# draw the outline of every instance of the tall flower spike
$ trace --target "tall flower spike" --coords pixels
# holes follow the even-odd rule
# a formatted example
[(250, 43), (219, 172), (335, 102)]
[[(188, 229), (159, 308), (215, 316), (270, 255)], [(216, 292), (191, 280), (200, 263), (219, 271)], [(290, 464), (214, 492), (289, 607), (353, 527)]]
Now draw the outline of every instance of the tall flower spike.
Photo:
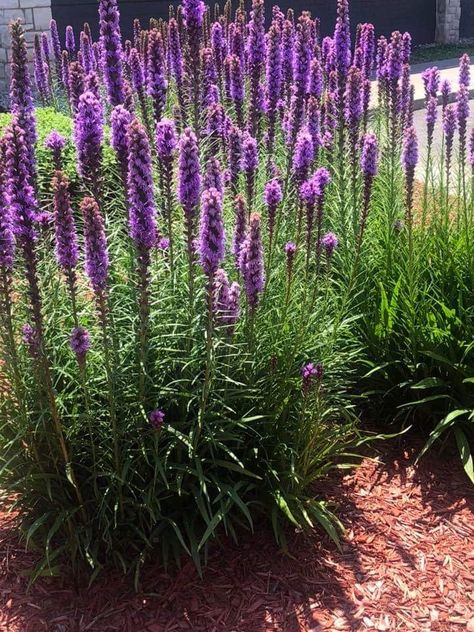
[(468, 91), (470, 86), (470, 56), (466, 53), (460, 57), (459, 64), (459, 87), (464, 86)]
[(178, 199), (183, 208), (186, 215), (192, 216), (198, 204), (201, 186), (201, 181), (199, 155), (196, 136), (190, 128), (186, 128), (181, 136), (179, 143), (178, 182)]
[(272, 244), (278, 206), (281, 202), (283, 198), (283, 194), (280, 183), (276, 178), (266, 184), (264, 192), (264, 201), (267, 208), (269, 240)]
[(369, 211), (370, 199), (372, 190), (373, 180), (377, 172), (378, 162), (378, 148), (377, 139), (375, 135), (371, 133), (367, 133), (362, 140), (361, 167), (364, 179), (363, 207), (360, 222), (358, 240), (358, 248), (361, 245)]
[(87, 353), (90, 349), (91, 344), (90, 341), (90, 334), (85, 328), (77, 326), (79, 327), (74, 328), (71, 334), (70, 339), (70, 346), (72, 350), (76, 356), (78, 364), (82, 366), (85, 362)]
[(15, 251), (15, 241), (13, 231), (13, 220), (10, 206), (8, 202), (7, 193), (7, 184), (8, 180), (7, 173), (7, 150), (5, 136), (0, 141), (0, 235), (0, 267), (3, 272), (9, 272), (13, 267)]
[(97, 194), (101, 163), (102, 153), (103, 129), (103, 112), (101, 103), (92, 92), (85, 92), (79, 99), (78, 111), (75, 120), (75, 141), (77, 150), (79, 171), (81, 176), (90, 183), (93, 188), (95, 194)]
[(248, 235), (241, 249), (240, 256), (239, 267), (243, 275), (244, 285), (248, 304), (253, 311), (258, 304), (260, 296), (264, 290), (265, 282), (265, 275), (263, 259), (263, 251), (261, 235), (261, 224), (260, 215), (255, 213), (251, 215)]
[(150, 149), (146, 131), (141, 123), (136, 118), (128, 127), (128, 149), (129, 153), (128, 166), (128, 190), (129, 212), (129, 234), (139, 248), (150, 250), (155, 244), (157, 239), (156, 212), (154, 197), (152, 171), (152, 163)]
[(58, 80), (61, 80), (62, 76), (62, 56), (61, 52), (62, 50), (56, 20), (52, 19), (50, 22), (50, 27), (51, 39), (54, 57), (55, 61), (56, 73)]
[(161, 34), (157, 29), (153, 29), (150, 33), (148, 47), (148, 95), (152, 98), (155, 122), (160, 121), (166, 102), (167, 85), (165, 63), (165, 56), (163, 42)]
[(200, 233), (199, 238), (199, 250), (200, 262), (205, 272), (208, 276), (212, 276), (216, 272), (224, 258), (225, 250), (225, 237), (222, 213), (222, 197), (217, 189), (213, 188), (203, 191), (201, 199)]
[(298, 134), (293, 155), (293, 168), (296, 178), (298, 186), (306, 179), (308, 171), (314, 158), (314, 146), (312, 137), (307, 128), (304, 126)]
[(411, 223), (412, 219), (413, 193), (414, 177), (419, 155), (418, 152), (418, 142), (416, 132), (414, 127), (410, 127), (405, 132), (403, 143), (402, 159), (402, 163), (405, 173), (406, 195), (406, 219), (407, 223)]
[(124, 102), (123, 81), (122, 54), (122, 49), (120, 27), (120, 16), (117, 5), (117, 0), (100, 0), (99, 7), (102, 62), (103, 73), (109, 102), (112, 107), (120, 104)]
[(123, 184), (127, 188), (128, 174), (128, 139), (127, 135), (128, 127), (133, 119), (133, 115), (122, 105), (117, 105), (112, 111), (110, 119), (111, 125), (111, 144), (116, 153), (118, 161), (120, 165)]
[(44, 147), (52, 152), (53, 161), (55, 169), (58, 170), (62, 168), (62, 152), (66, 144), (66, 140), (57, 130), (53, 130), (46, 138), (44, 142)]
[(62, 171), (57, 171), (53, 180), (54, 202), (55, 250), (57, 262), (64, 271), (70, 271), (77, 265), (79, 256), (75, 226), (68, 188), (69, 182), (66, 175)]
[(73, 28), (71, 25), (67, 25), (65, 33), (65, 46), (71, 60), (75, 59), (76, 47), (75, 36)]
[(214, 188), (218, 190), (222, 197), (224, 193), (224, 187), (222, 170), (221, 165), (219, 161), (216, 157), (211, 157), (208, 161), (206, 167), (206, 172), (204, 178), (203, 189), (209, 189)]
[(86, 273), (95, 292), (100, 293), (106, 289), (108, 276), (109, 262), (106, 238), (103, 220), (97, 203), (94, 198), (86, 197), (81, 201), (81, 208), (84, 224), (85, 256), (85, 267)]
[(10, 97), (12, 113), (16, 115), (17, 123), (26, 136), (27, 144), (27, 160), (29, 165), (30, 173), (33, 179), (36, 170), (35, 165), (34, 146), (37, 139), (36, 128), (31, 87), (28, 65), (28, 56), (25, 38), (24, 29), (19, 19), (10, 24), (11, 46), (11, 62), (10, 71), (11, 75), (10, 86)]

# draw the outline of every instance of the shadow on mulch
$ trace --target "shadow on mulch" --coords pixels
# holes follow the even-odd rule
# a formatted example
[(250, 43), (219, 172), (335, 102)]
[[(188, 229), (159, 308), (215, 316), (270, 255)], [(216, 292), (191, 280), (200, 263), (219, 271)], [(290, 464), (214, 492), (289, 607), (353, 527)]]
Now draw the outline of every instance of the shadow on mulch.
[(347, 530), (340, 551), (319, 531), (307, 536), (296, 533), (289, 534), (289, 556), (279, 551), (267, 526), (259, 527), (256, 534), (243, 534), (239, 545), (225, 538), (212, 549), (202, 581), (190, 561), (169, 574), (150, 564), (142, 574), (142, 594), (134, 594), (130, 581), (114, 573), (102, 576), (90, 589), (73, 590), (65, 581), (41, 579), (27, 592), (22, 570), (29, 567), (33, 558), (19, 547), (12, 519), (0, 514), (0, 630), (11, 632), (137, 632), (167, 632), (189, 630), (208, 632), (290, 632), (332, 630), (474, 630), (474, 522), (472, 513), (474, 492), (455, 455), (430, 454), (415, 468), (414, 461), (423, 444), (421, 440), (403, 438), (379, 444), (376, 458), (365, 458), (360, 468), (349, 474), (337, 474), (319, 483), (314, 493), (334, 503)]

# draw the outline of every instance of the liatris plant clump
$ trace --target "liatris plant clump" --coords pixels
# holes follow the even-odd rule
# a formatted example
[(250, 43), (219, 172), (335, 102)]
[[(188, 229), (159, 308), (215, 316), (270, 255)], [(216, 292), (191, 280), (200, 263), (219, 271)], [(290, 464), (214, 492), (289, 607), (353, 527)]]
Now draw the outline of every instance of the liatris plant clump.
[[(376, 380), (392, 380), (385, 396), (407, 395), (393, 410), (412, 410), (413, 392), (447, 380), (433, 356), (455, 358), (461, 411), (470, 409), (458, 368), (474, 364), (470, 343), (448, 346), (462, 325), (470, 342), (473, 335), (472, 194), (464, 161), (474, 164), (473, 136), (469, 127), (469, 63), (462, 57), (456, 103), (448, 104), (450, 90), (434, 68), (425, 74), (428, 139), (432, 153), (422, 200), (427, 222), (419, 222), (418, 170), (423, 158), (414, 130), (409, 35), (397, 32), (375, 39), (373, 25), (361, 24), (353, 47), (348, 0), (339, 0), (334, 37), (321, 38), (319, 20), (308, 12), (267, 12), (263, 0), (253, 0), (250, 12), (210, 9), (200, 0), (185, 0), (168, 21), (133, 22), (133, 41), (123, 41), (117, 0), (99, 0), (98, 27), (60, 33), (52, 20), (51, 33), (37, 38), (34, 56), (38, 107), (34, 106), (24, 30), (19, 20), (12, 23), (11, 114), (0, 118), (0, 344), (3, 396), (0, 402), (0, 488), (13, 496), (26, 534), (44, 554), (32, 576), (68, 566), (79, 574), (86, 568), (94, 578), (106, 564), (133, 572), (138, 579), (144, 560), (157, 557), (166, 562), (188, 554), (198, 567), (220, 529), (238, 538), (242, 528), (256, 529), (261, 516), (269, 518), (278, 542), (284, 545), (287, 522), (301, 529), (319, 525), (337, 540), (338, 522), (323, 500), (314, 496), (313, 481), (352, 456), (361, 440), (356, 417), (362, 403), (384, 391)], [(370, 106), (375, 68), (379, 101), (377, 109)], [(435, 400), (448, 415), (453, 393)], [(442, 126), (443, 150), (435, 159), (437, 133)], [(442, 125), (435, 107), (441, 91)], [(360, 398), (368, 381), (370, 397)]]

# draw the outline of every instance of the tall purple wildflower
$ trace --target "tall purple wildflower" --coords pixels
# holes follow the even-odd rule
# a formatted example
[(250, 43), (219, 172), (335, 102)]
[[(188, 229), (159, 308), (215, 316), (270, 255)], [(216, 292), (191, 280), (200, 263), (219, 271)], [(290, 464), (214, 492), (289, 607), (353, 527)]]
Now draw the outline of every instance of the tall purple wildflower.
[(167, 82), (166, 78), (165, 59), (163, 40), (161, 34), (157, 29), (150, 30), (148, 49), (148, 93), (152, 99), (153, 103), (154, 116), (155, 122), (160, 122), (166, 102)]
[(32, 95), (28, 65), (28, 56), (25, 38), (24, 29), (19, 19), (10, 24), (11, 46), (11, 63), (10, 70), (11, 74), (10, 85), (10, 96), (12, 113), (16, 116), (18, 126), (23, 130), (26, 136), (27, 146), (27, 162), (29, 166), (31, 176), (34, 177), (36, 169), (35, 165), (34, 146), (37, 140), (36, 129)]
[(62, 171), (57, 171), (53, 181), (54, 199), (55, 252), (58, 264), (66, 273), (70, 272), (77, 266), (79, 255), (75, 224), (68, 191), (69, 183), (66, 175)]
[(54, 165), (54, 168), (57, 170), (62, 168), (62, 152), (66, 144), (66, 139), (56, 130), (52, 130), (46, 138), (44, 142), (44, 147), (51, 151)]
[(230, 78), (230, 95), (234, 103), (237, 121), (238, 126), (242, 129), (244, 124), (243, 117), (243, 106), (245, 94), (243, 71), (242, 72), (241, 62), (238, 56), (234, 54), (230, 56), (229, 60)]
[(309, 94), (319, 99), (320, 99), (323, 93), (324, 81), (322, 69), (320, 61), (315, 57), (311, 62), (310, 68), (309, 89), (308, 88)]
[(253, 213), (250, 219), (250, 223), (248, 235), (241, 248), (240, 255), (239, 265), (243, 278), (247, 301), (252, 311), (255, 309), (258, 304), (260, 296), (264, 289), (265, 283), (265, 275), (263, 257), (263, 249), (261, 235), (261, 224), (260, 215)]
[[(67, 75), (68, 83), (68, 90), (71, 108), (73, 114), (76, 114), (78, 110), (80, 97), (85, 91), (85, 75), (83, 67), (78, 60), (69, 64), (68, 65)], [(65, 58), (65, 62), (69, 58)]]
[(109, 263), (106, 238), (103, 220), (97, 203), (94, 198), (86, 197), (82, 201), (80, 205), (84, 223), (85, 257), (85, 271), (95, 292), (99, 296), (104, 292), (107, 286)]
[(252, 6), (251, 17), (248, 27), (247, 53), (250, 84), (249, 109), (249, 123), (248, 127), (251, 134), (257, 136), (259, 131), (260, 109), (260, 80), (265, 61), (265, 25), (264, 4), (263, 0), (252, 0)]
[(372, 133), (367, 133), (362, 140), (362, 150), (360, 164), (364, 180), (363, 205), (359, 228), (358, 243), (358, 249), (361, 245), (369, 211), (370, 201), (374, 178), (377, 173), (378, 163), (378, 148), (377, 137)]
[(337, 18), (334, 36), (334, 48), (336, 67), (338, 74), (340, 84), (343, 91), (345, 80), (350, 65), (351, 51), (350, 31), (349, 12), (349, 5), (348, 0), (338, 0), (337, 7)]
[(425, 91), (426, 100), (428, 100), (430, 96), (432, 97), (436, 97), (439, 89), (440, 81), (440, 73), (438, 68), (439, 67), (436, 66), (425, 69), (422, 74), (422, 79)]
[(293, 170), (295, 174), (296, 180), (298, 187), (306, 179), (309, 169), (314, 159), (314, 146), (312, 137), (307, 128), (303, 127), (298, 134), (293, 153)]
[(178, 182), (178, 199), (184, 210), (186, 216), (192, 217), (199, 201), (201, 182), (199, 154), (196, 136), (190, 128), (186, 128), (181, 136), (179, 143)]
[(62, 49), (56, 20), (52, 19), (50, 22), (50, 29), (52, 46), (55, 62), (56, 74), (59, 81), (62, 77), (62, 55), (61, 53)]
[(219, 192), (222, 197), (224, 193), (224, 187), (222, 170), (221, 165), (218, 159), (214, 156), (207, 161), (206, 168), (203, 185), (203, 189), (209, 189), (214, 188), (219, 191)]
[(242, 157), (243, 167), (246, 176), (247, 198), (249, 213), (251, 212), (253, 204), (254, 193), (256, 173), (259, 161), (257, 142), (248, 132), (244, 136), (242, 147)]
[(189, 74), (191, 83), (194, 120), (194, 127), (197, 134), (199, 130), (199, 123), (201, 96), (201, 88), (200, 83), (201, 79), (200, 46), (202, 33), (203, 21), (205, 10), (205, 6), (203, 0), (183, 0), (183, 8), (184, 20), (186, 27), (188, 46), (188, 62)]
[(4, 136), (0, 141), (0, 237), (0, 270), (4, 276), (4, 283), (3, 292), (9, 292), (9, 288), (5, 286), (5, 280), (13, 267), (15, 251), (15, 240), (13, 230), (13, 218), (7, 195), (8, 172), (7, 169), (7, 148)]
[(470, 58), (468, 54), (464, 53), (459, 60), (459, 87), (464, 86), (468, 91), (470, 86)]
[(446, 147), (446, 165), (447, 185), (447, 189), (449, 189), (449, 185), (451, 166), (454, 136), (457, 126), (457, 118), (456, 105), (450, 103), (445, 110), (443, 120), (443, 128)]
[(201, 201), (200, 229), (199, 240), (199, 250), (200, 262), (206, 274), (212, 278), (224, 258), (225, 250), (225, 236), (222, 212), (222, 197), (219, 191), (214, 188), (203, 190)]
[(149, 250), (155, 245), (157, 237), (156, 214), (153, 186), (151, 154), (146, 130), (136, 118), (130, 124), (128, 130), (128, 192), (129, 214), (129, 233), (140, 253)]
[(129, 126), (133, 119), (133, 115), (122, 105), (117, 105), (112, 111), (110, 116), (111, 130), (111, 135), (110, 139), (111, 145), (115, 151), (120, 166), (123, 185), (127, 188), (128, 174), (128, 140), (127, 131)]
[(469, 102), (469, 91), (465, 85), (461, 84), (457, 94), (456, 106), (457, 120), (459, 132), (459, 139), (460, 161), (461, 165), (464, 165), (466, 154), (467, 130), (467, 122), (469, 118), (470, 111)]
[(91, 185), (94, 195), (98, 195), (98, 189), (99, 183), (102, 152), (103, 130), (103, 111), (101, 103), (92, 92), (85, 92), (79, 99), (78, 111), (75, 119), (74, 134), (77, 151), (79, 172), (82, 177)]
[(403, 141), (402, 162), (405, 174), (406, 198), (406, 218), (407, 224), (411, 224), (412, 220), (413, 194), (414, 179), (415, 171), (419, 156), (418, 151), (418, 142), (416, 132), (414, 127), (409, 127), (405, 132)]
[(283, 194), (280, 183), (277, 179), (273, 179), (266, 184), (264, 192), (264, 201), (267, 208), (267, 221), (269, 237), (269, 249), (271, 253), (271, 247), (272, 247), (274, 232), (278, 206), (281, 202), (283, 198)]
[(95, 59), (90, 38), (85, 32), (81, 32), (80, 39), (80, 47), (82, 55), (82, 61), (86, 74), (87, 74), (95, 70)]
[(90, 336), (89, 332), (84, 328), (79, 326), (74, 328), (71, 334), (69, 342), (72, 350), (76, 356), (77, 361), (80, 366), (83, 366), (86, 360), (86, 356), (91, 347)]
[(65, 32), (65, 47), (68, 53), (71, 60), (74, 60), (76, 56), (76, 43), (74, 31), (72, 25), (67, 25)]
[(437, 100), (435, 96), (430, 96), (428, 99), (426, 109), (427, 140), (428, 150), (430, 153), (432, 145), (434, 130), (437, 118)]
[(43, 57), (43, 52), (39, 35), (36, 35), (34, 41), (34, 76), (39, 95), (43, 104), (48, 104), (50, 96), (49, 85), (48, 67)]
[(100, 0), (99, 7), (101, 45), (103, 74), (108, 96), (108, 100), (111, 106), (122, 104), (124, 100), (123, 83), (122, 52), (120, 25), (120, 16), (117, 4), (117, 0)]
[(287, 100), (290, 98), (290, 88), (293, 82), (294, 68), (294, 56), (295, 36), (293, 23), (289, 20), (285, 20), (282, 33), (282, 68), (283, 88), (283, 92), (282, 96), (286, 96)]

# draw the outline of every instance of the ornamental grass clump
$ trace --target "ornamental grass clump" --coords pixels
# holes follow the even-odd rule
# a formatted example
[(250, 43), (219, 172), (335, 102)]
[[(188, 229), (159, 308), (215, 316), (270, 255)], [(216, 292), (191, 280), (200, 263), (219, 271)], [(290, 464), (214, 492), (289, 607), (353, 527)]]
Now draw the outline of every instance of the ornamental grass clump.
[[(376, 44), (372, 25), (362, 25), (355, 48), (351, 47), (348, 2), (340, 0), (334, 37), (320, 39), (318, 23), (307, 11), (297, 18), (276, 8), (266, 23), (264, 2), (254, 0), (248, 17), (241, 7), (212, 13), (200, 0), (186, 0), (167, 22), (153, 22), (149, 31), (134, 23), (134, 41), (122, 41), (117, 0), (99, 0), (99, 39), (94, 40), (88, 24), (77, 38), (71, 28), (59, 35), (55, 21), (35, 49), (37, 94), (50, 108), (34, 107), (24, 34), (20, 22), (12, 24), (12, 116), (0, 119), (0, 345), (3, 373), (0, 438), (0, 487), (12, 493), (27, 543), (34, 542), (43, 555), (32, 576), (56, 573), (69, 564), (77, 573), (87, 567), (93, 578), (107, 564), (138, 574), (145, 560), (157, 556), (166, 564), (188, 554), (199, 568), (209, 542), (223, 533), (235, 538), (269, 516), (277, 541), (284, 546), (286, 525), (307, 529), (319, 524), (336, 541), (341, 526), (328, 503), (311, 492), (311, 483), (350, 460), (361, 439), (352, 396), (383, 331), (372, 332), (379, 293), (402, 295), (409, 316), (399, 333), (415, 359), (419, 316), (415, 308), (427, 245), (420, 246), (416, 189), (418, 142), (413, 127), (408, 68), (410, 38), (398, 32)], [(473, 155), (465, 98), (469, 77), (463, 60), (458, 100), (444, 109), (445, 150), (441, 198), (453, 207), (455, 165)], [(468, 231), (470, 171), (463, 169), (458, 231)], [(379, 107), (371, 110), (371, 72), (377, 67)], [(429, 135), (435, 134), (434, 88), (430, 88)], [(408, 281), (391, 276), (402, 262), (409, 268)], [(462, 132), (459, 153), (452, 146), (456, 128)], [(431, 224), (451, 231), (450, 225), (432, 218)], [(424, 199), (428, 202), (436, 195), (430, 184)]]

